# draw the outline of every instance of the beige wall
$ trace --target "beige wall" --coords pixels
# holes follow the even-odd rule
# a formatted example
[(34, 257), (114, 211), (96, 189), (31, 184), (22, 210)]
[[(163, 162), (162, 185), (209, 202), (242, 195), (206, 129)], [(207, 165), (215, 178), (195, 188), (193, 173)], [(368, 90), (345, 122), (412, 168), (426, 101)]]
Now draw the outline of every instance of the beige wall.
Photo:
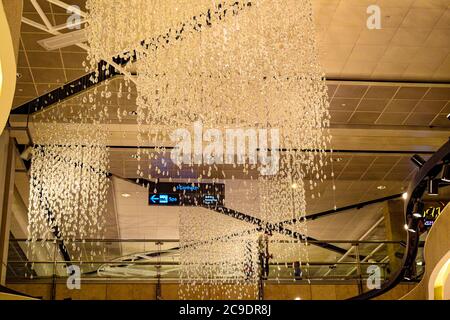
[[(57, 284), (55, 292), (57, 301), (69, 298), (76, 300), (156, 300), (156, 285), (143, 283), (111, 284), (82, 284), (82, 290), (68, 290), (65, 284)], [(267, 284), (264, 289), (264, 296), (265, 300), (293, 300), (298, 297), (304, 300), (342, 300), (350, 298), (358, 294), (357, 284), (339, 285), (314, 285), (300, 284), (296, 285), (278, 284)], [(9, 284), (8, 287), (14, 290), (36, 297), (41, 297), (47, 300), (51, 299), (52, 288), (51, 284), (27, 283), (29, 284)], [(202, 298), (206, 300), (221, 299), (238, 299), (238, 295), (225, 296), (221, 287), (217, 286), (204, 286), (202, 289), (205, 294)], [(391, 300), (395, 300), (400, 298), (413, 287), (407, 284), (402, 284), (377, 299)], [(179, 295), (178, 284), (162, 284), (161, 291), (162, 298), (166, 300), (179, 300)], [(253, 292), (251, 299), (257, 299), (256, 291), (252, 290), (248, 290), (248, 296)], [(184, 298), (191, 299), (199, 299), (194, 295)]]

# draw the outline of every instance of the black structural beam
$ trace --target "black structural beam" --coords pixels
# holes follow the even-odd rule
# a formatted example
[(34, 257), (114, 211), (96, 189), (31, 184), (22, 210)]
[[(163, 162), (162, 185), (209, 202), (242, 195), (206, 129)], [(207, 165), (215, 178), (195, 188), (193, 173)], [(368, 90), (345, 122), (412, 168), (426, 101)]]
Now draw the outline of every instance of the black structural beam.
[(95, 72), (87, 74), (54, 90), (32, 100), (10, 111), (12, 115), (29, 115), (43, 110), (54, 104), (59, 103), (76, 95), (108, 79), (111, 79), (119, 74), (114, 68), (103, 61), (98, 64), (98, 78), (95, 80)]

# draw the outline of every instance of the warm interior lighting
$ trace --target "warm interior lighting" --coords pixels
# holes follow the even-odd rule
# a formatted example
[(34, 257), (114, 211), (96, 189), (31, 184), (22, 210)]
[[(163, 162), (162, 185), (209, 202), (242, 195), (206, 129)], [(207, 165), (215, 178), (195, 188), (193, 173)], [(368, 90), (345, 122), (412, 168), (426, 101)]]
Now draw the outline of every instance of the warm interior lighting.
[(384, 185), (380, 185), (376, 188), (379, 190), (385, 190), (387, 187)]
[(122, 193), (121, 196), (125, 198), (127, 198), (131, 197), (131, 194), (127, 193)]
[(408, 197), (408, 193), (406, 192), (402, 194), (402, 197), (405, 201)]
[(444, 287), (450, 274), (450, 259), (448, 259), (440, 270), (436, 278), (434, 285), (434, 299), (437, 300), (443, 300), (444, 298)]

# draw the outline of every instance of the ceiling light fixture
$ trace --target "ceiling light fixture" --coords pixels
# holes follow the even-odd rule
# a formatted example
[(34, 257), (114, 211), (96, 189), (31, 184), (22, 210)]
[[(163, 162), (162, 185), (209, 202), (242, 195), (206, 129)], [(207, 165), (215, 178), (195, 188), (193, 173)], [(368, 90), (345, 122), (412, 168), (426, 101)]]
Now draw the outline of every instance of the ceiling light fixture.
[(387, 187), (384, 185), (380, 185), (376, 187), (378, 188), (376, 189), (381, 190), (385, 190)]
[(436, 196), (439, 195), (439, 180), (430, 178), (428, 181), (428, 195), (432, 196)]
[(86, 30), (84, 29), (79, 30), (54, 36), (53, 37), (37, 41), (42, 47), (48, 51), (52, 51), (64, 48), (85, 42), (87, 40), (86, 35)]
[(127, 193), (122, 193), (121, 196), (125, 198), (127, 198), (131, 197), (131, 194)]
[(418, 167), (420, 168), (423, 167), (423, 166), (426, 162), (421, 156), (416, 154), (411, 157), (411, 161)]

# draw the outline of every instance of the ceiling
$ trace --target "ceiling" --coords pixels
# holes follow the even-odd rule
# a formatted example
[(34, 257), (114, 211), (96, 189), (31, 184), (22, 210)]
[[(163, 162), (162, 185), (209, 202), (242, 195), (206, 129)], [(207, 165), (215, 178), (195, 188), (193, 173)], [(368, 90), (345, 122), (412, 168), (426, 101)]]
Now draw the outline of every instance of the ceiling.
[[(450, 82), (450, 6), (448, 0), (313, 0), (320, 59), (327, 77), (331, 79), (440, 82)], [(85, 74), (85, 70), (82, 64), (86, 56), (85, 51), (77, 46), (73, 46), (50, 52), (42, 48), (36, 41), (51, 37), (49, 33), (23, 23), (22, 28), (18, 72), (22, 75), (18, 82), (14, 106), (18, 106), (29, 100), (52, 90)], [(70, 15), (62, 8), (43, 0), (38, 0), (45, 14), (53, 25), (63, 25)], [(368, 15), (366, 11), (368, 6), (375, 3), (380, 6), (382, 18), (382, 30), (369, 30), (366, 26)], [(38, 23), (44, 24), (29, 0), (24, 0), (24, 12), (23, 16)], [(85, 0), (69, 0), (70, 5), (78, 5), (81, 9), (85, 9)], [(347, 115), (338, 115), (341, 122)], [(60, 30), (65, 33), (70, 30)]]
[[(335, 150), (333, 166), (335, 181), (326, 180), (317, 187), (322, 197), (313, 199), (308, 195), (307, 215), (404, 192), (417, 169), (409, 160), (414, 153), (424, 152), (423, 157), (427, 157), (449, 138), (450, 121), (446, 117), (450, 112), (450, 0), (313, 0), (316, 25), (318, 34), (320, 59), (327, 77), (333, 139), (332, 146)], [(116, 176), (112, 181), (109, 207), (110, 237), (122, 239), (178, 239), (179, 209), (147, 206), (147, 189), (123, 179), (135, 179), (138, 165), (136, 158), (137, 133), (135, 94), (129, 99), (114, 96), (107, 103), (111, 115), (109, 124), (105, 125), (109, 135), (111, 172)], [(52, 35), (23, 23), (18, 66), (19, 79), (17, 85), (14, 106), (20, 105), (85, 74), (82, 64), (87, 55), (83, 49), (74, 46), (51, 52), (46, 51), (36, 42)], [(312, 221), (309, 228), (310, 236), (319, 239), (359, 239), (382, 215), (383, 203), (353, 210)], [(228, 207), (255, 216), (259, 214), (258, 195), (249, 175), (245, 176), (240, 168), (223, 167), (227, 174), (226, 185), (226, 203)], [(29, 144), (29, 135), (35, 137), (34, 127), (27, 116), (13, 115), (9, 121), (13, 128), (28, 127), (29, 133), (22, 130), (13, 131), (19, 144)], [(37, 0), (54, 26), (67, 22), (68, 15), (65, 10), (44, 0)], [(382, 30), (370, 30), (366, 29), (367, 7), (376, 2), (382, 9)], [(82, 100), (89, 93), (84, 92), (64, 101), (61, 105), (53, 106), (70, 118), (70, 108), (84, 108)], [(26, 172), (21, 172), (16, 184), (24, 203), (28, 203)], [(43, 24), (29, 0), (24, 0), (24, 17)], [(123, 255), (149, 250), (145, 245), (127, 244), (120, 249)], [(336, 254), (317, 248), (314, 259), (336, 259)], [(384, 238), (384, 224), (370, 236), (376, 239)], [(109, 83), (112, 91), (117, 90), (122, 79), (118, 77)], [(70, 4), (78, 4), (83, 10), (85, 0), (69, 0)], [(203, 214), (215, 217), (218, 213), (198, 209)], [(116, 116), (119, 109), (123, 114), (121, 122)], [(122, 193), (128, 193), (132, 197), (124, 198)], [(71, 126), (65, 121), (62, 126)], [(329, 167), (327, 175), (332, 175)]]

